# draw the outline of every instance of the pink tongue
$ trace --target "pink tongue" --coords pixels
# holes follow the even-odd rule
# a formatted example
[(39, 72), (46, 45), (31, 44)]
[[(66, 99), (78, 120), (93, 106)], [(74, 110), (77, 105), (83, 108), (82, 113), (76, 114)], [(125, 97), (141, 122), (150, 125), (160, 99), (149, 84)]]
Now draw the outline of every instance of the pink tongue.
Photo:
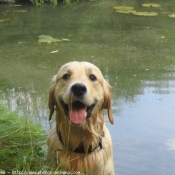
[(86, 109), (73, 109), (69, 111), (69, 115), (70, 119), (73, 124), (79, 124), (83, 123), (86, 119), (87, 114)]

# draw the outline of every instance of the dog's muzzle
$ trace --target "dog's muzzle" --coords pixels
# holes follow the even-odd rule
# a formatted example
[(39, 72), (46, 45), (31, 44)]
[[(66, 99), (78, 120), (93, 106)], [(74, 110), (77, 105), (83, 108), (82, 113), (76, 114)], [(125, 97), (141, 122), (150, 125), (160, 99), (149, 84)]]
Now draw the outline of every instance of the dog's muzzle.
[(72, 123), (78, 125), (76, 124), (81, 124), (88, 118), (90, 118), (93, 109), (95, 105), (95, 103), (91, 104), (93, 105), (87, 106), (84, 102), (83, 104), (83, 100), (87, 92), (87, 87), (82, 83), (76, 83), (72, 85), (70, 89), (70, 97), (72, 94), (72, 102), (71, 99), (69, 104), (67, 104), (62, 100), (60, 100), (61, 103), (64, 110), (65, 115), (67, 115)]

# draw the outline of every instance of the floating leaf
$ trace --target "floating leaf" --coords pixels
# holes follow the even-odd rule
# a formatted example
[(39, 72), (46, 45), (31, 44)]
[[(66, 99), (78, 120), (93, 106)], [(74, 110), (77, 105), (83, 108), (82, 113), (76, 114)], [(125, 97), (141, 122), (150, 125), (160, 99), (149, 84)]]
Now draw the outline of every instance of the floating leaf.
[(56, 39), (50, 36), (46, 35), (42, 35), (38, 37), (39, 39), (38, 38), (38, 43), (47, 43), (56, 42), (60, 42), (61, 40), (60, 39)]
[(60, 39), (54, 38), (48, 35), (41, 35), (39, 36), (38, 37), (38, 43), (54, 43), (66, 41), (70, 41), (71, 40), (65, 39)]
[(175, 18), (175, 14), (170, 14), (169, 17), (174, 18)]
[(123, 13), (127, 14), (135, 12), (136, 11), (131, 9), (125, 10), (120, 9), (122, 10), (117, 10), (115, 11), (119, 13)]
[(159, 14), (155, 12), (135, 12), (137, 11), (133, 12), (134, 15), (143, 16), (157, 16)]
[(114, 6), (113, 8), (116, 10), (133, 10), (134, 8), (135, 7), (127, 6)]
[(149, 3), (145, 3), (141, 5), (144, 7), (152, 7), (157, 8), (162, 6), (159, 4)]
[(112, 7), (117, 11), (115, 12), (122, 13), (126, 13), (124, 14), (132, 13), (134, 10), (135, 12), (134, 7), (128, 6), (114, 6), (116, 7)]
[(0, 19), (0, 23), (4, 22), (8, 22), (12, 20), (9, 18), (5, 18), (7, 19)]

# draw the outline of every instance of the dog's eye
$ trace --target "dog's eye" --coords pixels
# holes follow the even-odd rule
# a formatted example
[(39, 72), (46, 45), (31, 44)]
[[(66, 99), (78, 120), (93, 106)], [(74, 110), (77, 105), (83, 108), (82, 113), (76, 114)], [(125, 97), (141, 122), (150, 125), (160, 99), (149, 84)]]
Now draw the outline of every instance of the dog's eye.
[(69, 79), (70, 75), (71, 74), (64, 74), (62, 78), (65, 80)]
[(96, 76), (92, 74), (89, 76), (90, 80), (94, 81), (97, 80)]

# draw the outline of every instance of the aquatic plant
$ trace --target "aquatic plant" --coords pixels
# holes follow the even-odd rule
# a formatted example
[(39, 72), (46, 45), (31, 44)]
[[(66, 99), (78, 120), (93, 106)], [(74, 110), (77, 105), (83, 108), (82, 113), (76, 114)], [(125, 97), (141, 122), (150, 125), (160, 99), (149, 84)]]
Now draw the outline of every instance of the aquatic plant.
[(129, 13), (132, 13), (134, 10), (135, 12), (134, 7), (128, 6), (115, 6), (112, 8), (116, 10), (116, 12), (121, 13), (127, 13), (125, 14)]
[(138, 16), (157, 16), (159, 14), (155, 12), (138, 12), (136, 11), (131, 13)]
[(135, 12), (135, 10), (116, 10), (116, 12), (121, 13), (125, 13), (126, 14)]
[(126, 14), (131, 13), (135, 15), (142, 16), (156, 16), (159, 14), (155, 12), (136, 12), (138, 11), (134, 10), (134, 7), (126, 6), (115, 6), (112, 8), (116, 10), (116, 12), (121, 13), (125, 13)]
[(42, 35), (38, 36), (38, 43), (46, 43), (57, 42), (61, 42), (62, 40), (54, 38), (50, 36), (46, 35)]
[(145, 3), (141, 5), (144, 7), (152, 7), (157, 8), (162, 6), (160, 4), (150, 3)]
[(135, 7), (127, 6), (114, 6), (113, 8), (116, 10), (133, 10), (134, 8)]
[(174, 18), (175, 18), (175, 14), (173, 13), (169, 15), (169, 17)]
[(66, 41), (71, 41), (68, 39), (60, 39), (54, 38), (48, 35), (41, 35), (39, 36), (38, 37), (38, 44), (46, 43), (51, 44), (49, 43), (54, 43)]

